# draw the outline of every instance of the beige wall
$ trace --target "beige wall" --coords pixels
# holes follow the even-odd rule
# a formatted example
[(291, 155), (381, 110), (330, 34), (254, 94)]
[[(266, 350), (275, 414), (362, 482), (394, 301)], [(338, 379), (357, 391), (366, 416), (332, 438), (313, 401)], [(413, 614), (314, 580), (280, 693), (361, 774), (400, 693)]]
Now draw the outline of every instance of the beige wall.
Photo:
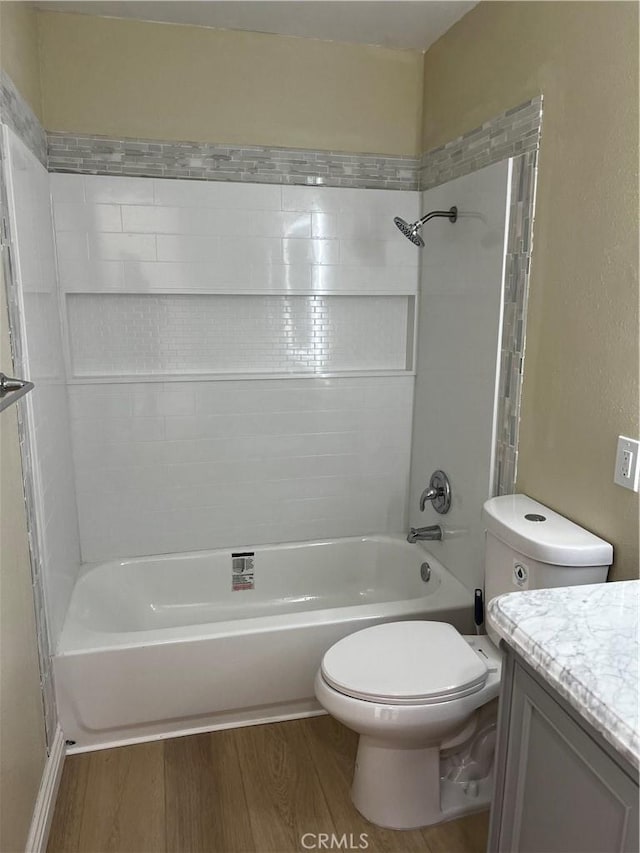
[[(40, 691), (33, 602), (23, 493), (21, 464), (17, 430), (16, 410), (15, 406), (0, 413), (0, 852), (11, 853), (24, 849), (46, 758), (43, 711)], [(12, 373), (8, 334), (4, 285), (0, 264), (0, 369), (7, 373)]]
[(612, 541), (615, 548), (614, 580), (638, 576), (638, 496), (612, 483), (617, 434), (639, 436), (638, 419), (638, 6), (634, 3), (598, 2), (482, 3), (458, 23), (427, 52), (425, 62), (424, 148), (433, 148), (541, 91), (545, 97), (527, 336), (518, 488)]
[(421, 129), (422, 55), (418, 52), (252, 33), (44, 12), (39, 15), (45, 126), (50, 130), (173, 140), (207, 141), (414, 155), (419, 151)]
[(25, 3), (1, 1), (0, 6), (0, 68), (6, 71), (38, 117), (42, 120), (42, 113), (38, 43), (37, 12)]

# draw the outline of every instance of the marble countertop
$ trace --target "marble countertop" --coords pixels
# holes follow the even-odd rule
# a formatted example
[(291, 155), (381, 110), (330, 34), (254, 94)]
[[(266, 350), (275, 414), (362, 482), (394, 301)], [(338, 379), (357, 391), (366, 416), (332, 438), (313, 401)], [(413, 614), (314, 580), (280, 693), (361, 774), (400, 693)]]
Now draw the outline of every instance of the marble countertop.
[(626, 758), (637, 766), (640, 762), (638, 662), (638, 615), (640, 607), (640, 580), (518, 592), (499, 596), (488, 604), (488, 621), (505, 641)]

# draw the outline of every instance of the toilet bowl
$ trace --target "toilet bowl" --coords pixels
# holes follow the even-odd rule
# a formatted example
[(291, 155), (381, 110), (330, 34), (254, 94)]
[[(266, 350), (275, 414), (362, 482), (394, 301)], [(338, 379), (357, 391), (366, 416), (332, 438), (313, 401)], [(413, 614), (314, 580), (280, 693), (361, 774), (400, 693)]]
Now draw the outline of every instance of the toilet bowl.
[[(325, 656), (315, 682), (316, 696), (325, 709), (340, 722), (360, 734), (352, 792), (353, 803), (364, 817), (381, 826), (404, 829), (427, 825), (486, 805), (490, 793), (466, 782), (450, 784), (445, 813), (441, 805), (441, 753), (443, 749), (469, 740), (474, 733), (474, 712), (499, 694), (501, 654), (485, 637), (463, 637), (449, 624), (434, 622), (398, 622), (379, 625), (353, 634), (338, 642)], [(432, 666), (420, 666), (426, 655)]]
[[(463, 636), (449, 624), (429, 621), (408, 621), (376, 625), (345, 637), (327, 651), (315, 679), (316, 698), (328, 713), (360, 735), (351, 794), (355, 806), (372, 824), (395, 829), (409, 829), (438, 823), (488, 806), (493, 786), (493, 761), (502, 655), (490, 636)], [(485, 552), (486, 598), (509, 591), (605, 581), (612, 556), (612, 546), (524, 495), (514, 495), (490, 499), (483, 508), (487, 531)]]

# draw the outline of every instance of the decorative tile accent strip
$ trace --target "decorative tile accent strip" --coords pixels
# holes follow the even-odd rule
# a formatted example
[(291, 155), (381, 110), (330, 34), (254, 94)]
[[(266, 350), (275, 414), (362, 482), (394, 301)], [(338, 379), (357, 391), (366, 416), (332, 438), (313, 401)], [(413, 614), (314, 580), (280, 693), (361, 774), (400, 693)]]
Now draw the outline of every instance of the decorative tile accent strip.
[(424, 191), (453, 179), (461, 177), (485, 166), (538, 149), (542, 114), (542, 95), (540, 95), (485, 122), (480, 126), (438, 148), (422, 154), (420, 169), (420, 189)]
[(543, 95), (538, 96), (485, 122), (480, 126), (438, 148), (423, 154), (420, 169), (420, 189), (426, 190), (507, 158), (513, 158), (509, 228), (506, 257), (505, 283), (494, 479), (495, 495), (514, 493), (516, 484), (523, 367), (524, 363), (526, 317), (531, 259), (537, 166), (543, 107)]
[(233, 146), (211, 143), (174, 142), (134, 139), (113, 139), (107, 137), (48, 132), (48, 171), (226, 181), (415, 190), (417, 189), (419, 160), (411, 157), (393, 156), (254, 146)]
[(513, 159), (508, 240), (505, 267), (503, 326), (500, 359), (500, 374), (494, 479), (496, 494), (509, 494), (515, 491), (517, 470), (522, 381), (524, 361), (526, 320), (530, 270), (538, 152), (534, 150)]
[(12, 129), (35, 155), (43, 165), (47, 166), (47, 144), (45, 132), (32, 109), (20, 93), (11, 79), (5, 71), (0, 70), (0, 120)]

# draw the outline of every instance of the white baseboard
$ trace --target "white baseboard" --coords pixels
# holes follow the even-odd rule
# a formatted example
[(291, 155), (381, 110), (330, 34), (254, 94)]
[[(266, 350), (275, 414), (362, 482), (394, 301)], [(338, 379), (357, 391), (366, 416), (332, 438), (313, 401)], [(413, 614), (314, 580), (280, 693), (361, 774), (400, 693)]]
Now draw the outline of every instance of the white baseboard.
[(58, 726), (53, 741), (49, 756), (45, 765), (39, 790), (34, 809), (29, 833), (26, 845), (26, 853), (46, 853), (47, 843), (63, 768), (66, 749), (62, 729)]

